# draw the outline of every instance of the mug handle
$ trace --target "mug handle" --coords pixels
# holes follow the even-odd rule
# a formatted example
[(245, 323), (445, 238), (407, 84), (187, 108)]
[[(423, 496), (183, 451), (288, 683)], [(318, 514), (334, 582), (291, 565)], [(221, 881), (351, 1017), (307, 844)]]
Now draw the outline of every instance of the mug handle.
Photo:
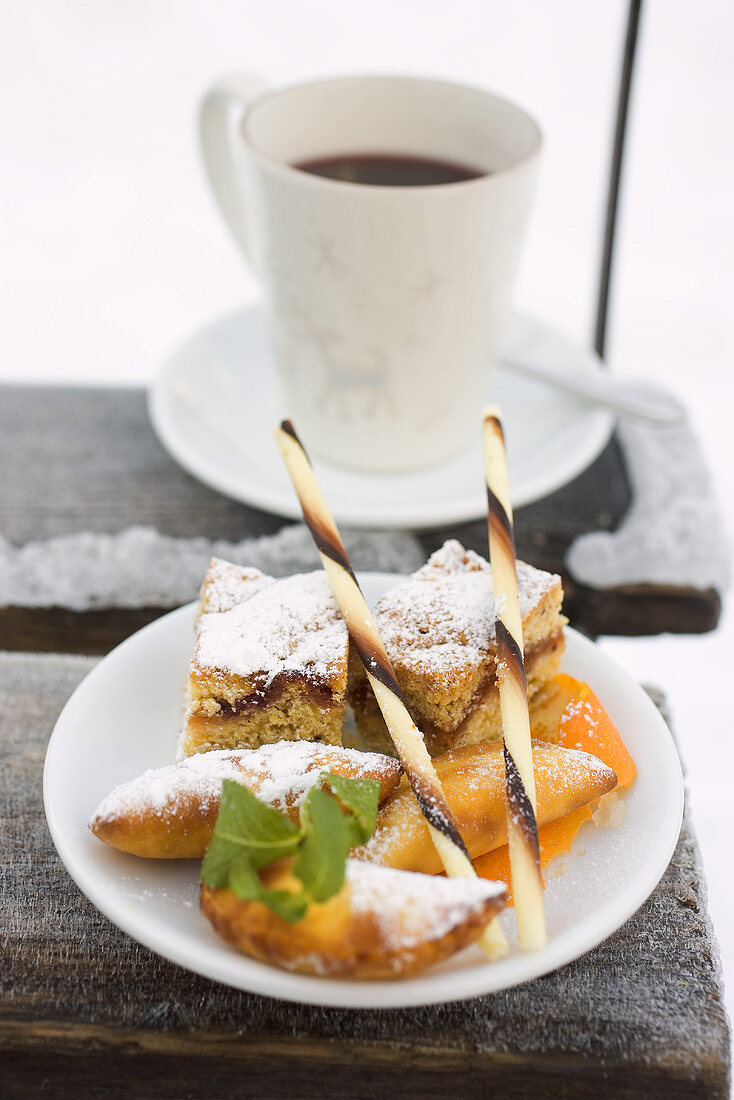
[(207, 177), (222, 215), (231, 232), (249, 260), (250, 256), (248, 240), (246, 212), (242, 184), (238, 173), (237, 150), (234, 140), (232, 121), (235, 111), (241, 117), (250, 101), (265, 89), (266, 83), (256, 75), (245, 73), (232, 73), (219, 80), (205, 94), (199, 107), (198, 124), (200, 147)]

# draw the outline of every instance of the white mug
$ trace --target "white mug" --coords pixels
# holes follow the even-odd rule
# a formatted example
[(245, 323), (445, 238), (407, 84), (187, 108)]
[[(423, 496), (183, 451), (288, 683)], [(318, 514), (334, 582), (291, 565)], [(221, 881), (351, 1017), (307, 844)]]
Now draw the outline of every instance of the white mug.
[[(332, 461), (371, 471), (399, 471), (431, 466), (459, 451), (480, 432), (480, 410), (487, 398), (531, 202), (541, 141), (538, 125), (519, 108), (481, 89), (421, 78), (372, 76), (324, 80), (266, 92), (249, 77), (232, 75), (206, 94), (199, 115), (204, 165), (223, 216), (261, 281), (280, 378), (284, 414), (292, 418), (307, 448)], [(343, 182), (315, 175), (294, 166), (312, 159), (351, 153), (407, 155), (456, 162), (486, 173), (462, 182), (404, 187)]]

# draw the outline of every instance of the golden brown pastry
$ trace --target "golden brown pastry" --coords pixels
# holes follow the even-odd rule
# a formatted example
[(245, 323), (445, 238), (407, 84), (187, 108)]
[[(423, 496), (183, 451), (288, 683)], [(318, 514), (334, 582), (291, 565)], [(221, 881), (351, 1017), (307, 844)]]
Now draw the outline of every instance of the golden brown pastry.
[(201, 858), (209, 843), (218, 813), (223, 779), (230, 779), (246, 786), (262, 800), (297, 819), (301, 803), (322, 772), (331, 771), (341, 776), (372, 779), (381, 782), (380, 801), (384, 800), (397, 786), (401, 770), (398, 762), (387, 756), (302, 741), (284, 741), (252, 750), (223, 750), (197, 754), (168, 767), (148, 771), (138, 778), (120, 786), (104, 799), (90, 821), (89, 828), (100, 840), (120, 850), (140, 856), (156, 858)]
[(307, 740), (340, 745), (346, 703), (348, 632), (326, 578), (321, 571), (275, 579), (252, 568), (244, 568), (213, 557), (204, 580), (197, 619), (195, 651), (189, 667), (184, 718), (180, 747), (182, 755), (221, 749), (253, 748), (285, 740)]
[[(245, 954), (288, 970), (322, 976), (373, 979), (408, 977), (456, 953), (477, 940), (490, 920), (504, 907), (506, 893), (503, 884), (474, 878), (452, 879), (401, 872), (348, 859), (345, 889), (325, 903), (311, 905), (304, 920), (290, 924), (259, 902), (241, 900), (230, 890), (201, 885), (201, 908), (219, 934)], [(265, 888), (287, 889), (295, 883), (290, 873), (291, 860), (280, 860), (260, 873)]]
[[(400, 581), (375, 604), (375, 621), (411, 715), (424, 736), (429, 751), (434, 755), (461, 745), (502, 739), (501, 720), (496, 677), (495, 609), (490, 565), (482, 558), (453, 539), (448, 541), (415, 573)], [(534, 711), (558, 669), (564, 646), (562, 603), (563, 593), (560, 577), (518, 562), (517, 567), (531, 725), (535, 730)], [(366, 745), (384, 750), (390, 743), (385, 724), (360, 662), (352, 656), (350, 660), (348, 699), (354, 709), (357, 727)]]
[[(435, 760), (436, 770), (466, 846), (473, 859), (506, 843), (505, 788), (502, 743), (490, 742), (451, 750)], [(540, 741), (533, 741), (538, 826), (554, 820), (612, 790), (617, 782), (616, 774), (593, 755)], [(356, 858), (405, 870), (436, 874), (442, 869), (424, 820), (404, 779), (380, 809), (374, 834), (366, 844), (352, 853)]]

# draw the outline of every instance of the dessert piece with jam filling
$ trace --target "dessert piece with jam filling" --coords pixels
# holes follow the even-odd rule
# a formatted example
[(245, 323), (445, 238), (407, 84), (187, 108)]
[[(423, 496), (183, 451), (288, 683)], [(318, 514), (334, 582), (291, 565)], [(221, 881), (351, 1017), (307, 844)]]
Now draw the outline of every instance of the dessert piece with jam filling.
[(196, 646), (189, 668), (183, 728), (179, 748), (180, 757), (214, 749), (251, 748), (284, 740), (308, 740), (340, 745), (346, 704), (348, 632), (323, 570), (276, 580), (253, 568), (243, 568), (214, 557), (204, 578), (196, 624)]
[[(495, 676), (496, 653), (494, 600), (491, 567), (483, 558), (450, 539), (414, 574), (392, 587), (375, 605), (375, 620), (410, 712), (433, 755), (451, 748), (501, 738), (499, 696)], [(531, 723), (534, 736), (549, 737), (541, 719), (543, 698), (557, 671), (564, 645), (561, 578), (518, 561), (517, 565)], [(359, 733), (371, 748), (389, 752), (390, 741), (382, 716), (359, 661), (351, 659), (348, 698), (354, 710)]]

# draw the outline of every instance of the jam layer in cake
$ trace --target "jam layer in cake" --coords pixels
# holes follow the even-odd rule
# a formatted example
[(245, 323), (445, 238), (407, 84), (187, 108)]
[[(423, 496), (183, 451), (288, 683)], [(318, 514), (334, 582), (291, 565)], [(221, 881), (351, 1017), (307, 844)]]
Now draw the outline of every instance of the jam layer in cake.
[(283, 740), (308, 740), (340, 745), (346, 700), (348, 633), (323, 571), (276, 580), (254, 569), (246, 569), (213, 558), (204, 581), (196, 627), (196, 649), (189, 668), (185, 716), (180, 748), (181, 755), (221, 748), (250, 748)]
[[(412, 717), (424, 735), (430, 751), (435, 754), (455, 746), (491, 740), (501, 736), (499, 697), (495, 680), (496, 648), (494, 626), (495, 618), (491, 568), (483, 558), (451, 539), (415, 574), (393, 587), (375, 606), (375, 619)], [(561, 579), (518, 561), (518, 577), (531, 719), (557, 669), (564, 646)], [(376, 702), (359, 662), (351, 660), (349, 700), (354, 709), (359, 732), (371, 748), (384, 750), (389, 747), (389, 737)]]

